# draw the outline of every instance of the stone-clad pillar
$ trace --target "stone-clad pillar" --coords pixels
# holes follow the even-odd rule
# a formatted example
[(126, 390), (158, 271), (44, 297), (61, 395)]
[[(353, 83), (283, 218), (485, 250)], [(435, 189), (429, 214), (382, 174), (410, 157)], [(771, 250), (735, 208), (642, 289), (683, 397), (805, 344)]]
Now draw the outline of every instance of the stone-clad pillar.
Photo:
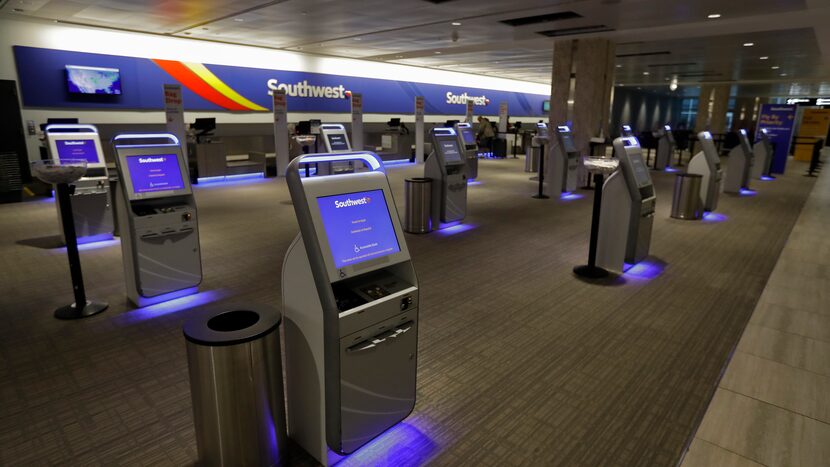
[(615, 46), (610, 40), (598, 38), (577, 40), (574, 63), (575, 76), (573, 128), (577, 150), (584, 156), (589, 155), (589, 141), (591, 137), (606, 136), (610, 133), (608, 129), (614, 80), (614, 74)]
[(698, 109), (695, 128), (696, 132), (708, 130), (714, 133), (722, 133), (726, 132), (726, 116), (728, 109), (728, 104), (731, 87), (730, 85), (702, 85), (698, 105)]
[[(551, 108), (549, 118), (549, 125), (552, 137), (556, 125), (560, 125), (571, 119), (575, 147), (581, 156), (589, 156), (590, 148), (589, 141), (591, 137), (607, 136), (613, 91), (615, 64), (615, 45), (607, 39), (594, 38), (592, 39), (566, 40), (556, 41), (554, 45), (551, 87)], [(573, 103), (572, 116), (568, 114), (568, 101)], [(550, 175), (551, 164), (548, 164), (546, 173)], [(551, 147), (558, 142), (553, 137)], [(573, 92), (571, 84), (573, 78)]]

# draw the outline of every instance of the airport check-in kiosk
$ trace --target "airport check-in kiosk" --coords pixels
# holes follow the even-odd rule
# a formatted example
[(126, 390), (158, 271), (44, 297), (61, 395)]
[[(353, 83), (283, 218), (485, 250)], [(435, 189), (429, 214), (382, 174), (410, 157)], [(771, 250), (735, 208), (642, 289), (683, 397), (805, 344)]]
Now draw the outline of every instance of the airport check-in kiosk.
[(761, 128), (759, 131), (759, 138), (753, 146), (754, 164), (752, 170), (752, 178), (759, 179), (769, 174), (773, 155), (773, 148), (766, 128)]
[(648, 256), (650, 245), (656, 201), (655, 190), (638, 141), (636, 137), (618, 137), (613, 143), (615, 157), (620, 160), (619, 169), (610, 176), (603, 185), (602, 194), (603, 201), (601, 209), (597, 250), (597, 265), (609, 271), (623, 272), (625, 263), (632, 264), (638, 263)]
[(690, 161), (687, 169), (687, 173), (694, 174), (698, 174), (702, 176), (701, 190), (701, 198), (703, 201), (705, 211), (715, 211), (717, 207), (720, 192), (722, 188), (723, 178), (723, 171), (721, 167), (719, 156), (710, 132), (704, 131), (697, 134), (702, 150), (695, 155)]
[(738, 134), (739, 138), (739, 144), (730, 150), (727, 163), (727, 168), (725, 176), (724, 189), (725, 193), (739, 194), (741, 189), (749, 189), (751, 174), (754, 163), (754, 155), (745, 129), (740, 129)]
[(544, 145), (543, 143), (549, 135), (547, 124), (543, 122), (536, 122), (536, 133), (531, 142), (526, 157), (532, 159), (531, 167), (538, 167), (541, 159)]
[(177, 138), (170, 134), (141, 135), (123, 134), (113, 138), (121, 190), (118, 216), (128, 299), (140, 307), (196, 293), (202, 278), (197, 209), (180, 144)]
[(454, 128), (458, 138), (459, 147), (463, 147), (467, 166), (467, 174), (468, 180), (475, 180), (478, 176), (478, 149), (474, 132), (471, 124), (464, 122), (455, 123)]
[(676, 145), (670, 125), (664, 125), (662, 130), (659, 133), (659, 138), (655, 161), (655, 170), (663, 170), (671, 166), (671, 157), (674, 151)]
[(425, 177), (432, 179), (431, 208), (432, 226), (438, 226), (462, 221), (466, 217), (467, 205), (467, 189), (466, 162), (463, 152), (459, 146), (456, 131), (452, 128), (442, 128), (438, 127), (431, 130), (432, 150), (425, 163)]
[[(74, 192), (71, 196), (71, 203), (77, 237), (79, 244), (112, 239), (114, 228), (114, 220), (112, 212), (112, 199), (109, 190), (109, 178), (97, 128), (91, 125), (75, 124), (52, 124), (45, 127), (45, 134), (50, 158), (59, 160), (82, 159), (87, 161), (86, 174), (74, 183)], [(61, 217), (58, 213), (59, 230), (63, 232)], [(60, 201), (57, 199), (56, 205), (60, 214)]]
[[(326, 153), (336, 153), (351, 152), (352, 150), (345, 127), (341, 124), (320, 124), (319, 129), (319, 134), (323, 141)], [(348, 172), (353, 171), (353, 165), (349, 162), (339, 162), (337, 163), (321, 163), (317, 165), (318, 169), (318, 175), (327, 175), (333, 172)]]
[(550, 184), (552, 188), (552, 193), (557, 194), (564, 192), (571, 192), (577, 190), (577, 170), (579, 162), (579, 154), (575, 147), (573, 139), (573, 134), (567, 125), (561, 125), (556, 127), (556, 132), (558, 144), (553, 147), (552, 155), (552, 160)]
[(624, 123), (621, 127), (621, 136), (627, 137), (632, 136), (634, 136), (633, 131), (631, 126)]
[[(344, 154), (320, 154), (303, 156), (292, 161), (287, 170), (287, 181), (300, 229), (299, 235), (290, 246), (283, 264), (282, 279), (289, 436), (325, 466), (338, 460), (337, 456), (350, 454), (408, 416), (414, 407), (416, 394), (418, 305), (418, 284), (388, 180), (379, 157), (367, 152)], [(361, 160), (370, 170), (322, 177), (300, 178), (301, 164)]]

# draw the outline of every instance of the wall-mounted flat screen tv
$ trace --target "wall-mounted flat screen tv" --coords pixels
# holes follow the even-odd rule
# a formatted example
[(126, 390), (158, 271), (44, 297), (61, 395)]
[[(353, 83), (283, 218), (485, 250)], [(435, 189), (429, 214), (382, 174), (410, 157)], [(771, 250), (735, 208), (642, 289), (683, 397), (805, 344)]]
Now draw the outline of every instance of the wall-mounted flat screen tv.
[(99, 94), (118, 95), (122, 94), (120, 69), (70, 65), (66, 65), (67, 85), (69, 92), (75, 94)]

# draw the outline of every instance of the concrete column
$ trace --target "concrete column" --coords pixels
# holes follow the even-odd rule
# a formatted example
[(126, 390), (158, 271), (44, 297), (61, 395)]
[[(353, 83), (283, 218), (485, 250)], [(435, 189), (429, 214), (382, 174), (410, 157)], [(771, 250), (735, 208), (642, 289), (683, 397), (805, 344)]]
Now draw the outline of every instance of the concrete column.
[(573, 65), (573, 49), (576, 41), (571, 40), (561, 40), (554, 43), (553, 54), (553, 62), (551, 82), (550, 108), (549, 117), (549, 127), (553, 127), (556, 125), (564, 124), (568, 119), (568, 99), (570, 98), (571, 82), (571, 73)]
[(749, 98), (745, 97), (736, 99), (734, 108), (732, 110), (733, 116), (731, 128), (732, 131), (737, 131), (742, 128), (749, 130), (755, 120), (754, 115), (754, 111), (756, 103), (756, 98)]
[(606, 39), (593, 38), (577, 40), (574, 56), (574, 65), (575, 81), (573, 101), (573, 127), (576, 149), (584, 156), (589, 155), (589, 141), (591, 137), (605, 136), (609, 134), (609, 121), (614, 79), (615, 44)]
[(708, 130), (714, 133), (724, 133), (726, 130), (726, 114), (728, 110), (728, 104), (731, 87), (730, 85), (702, 85), (699, 99), (695, 130), (696, 132)]

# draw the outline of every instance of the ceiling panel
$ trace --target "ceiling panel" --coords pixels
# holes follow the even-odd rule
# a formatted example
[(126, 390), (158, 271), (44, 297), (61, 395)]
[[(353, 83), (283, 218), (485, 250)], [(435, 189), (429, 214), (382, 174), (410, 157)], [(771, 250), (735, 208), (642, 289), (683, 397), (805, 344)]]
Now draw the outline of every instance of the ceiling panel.
[[(806, 2), (802, 0), (584, 0), (454, 0), (438, 4), (423, 0), (234, 0), (8, 0), (0, 10), (0, 15), (63, 21), (71, 23), (299, 51), (316, 54), (365, 59), (462, 71), (546, 83), (550, 81), (553, 39), (538, 34), (542, 31), (602, 26), (613, 30), (599, 35), (616, 40), (618, 55), (666, 52), (659, 55), (617, 57), (617, 82), (627, 85), (661, 87), (675, 75), (687, 87), (705, 81), (756, 83), (746, 92), (782, 92), (783, 86), (776, 83), (756, 84), (764, 80), (805, 80), (815, 83), (829, 76), (830, 46), (821, 44), (815, 37), (830, 37), (830, 2)], [(502, 21), (550, 14), (560, 20), (543, 22), (525, 21), (518, 27)], [(722, 15), (719, 19), (706, 19), (712, 12)], [(742, 47), (745, 42), (755, 43), (754, 47)], [(817, 85), (798, 89), (822, 89)]]

